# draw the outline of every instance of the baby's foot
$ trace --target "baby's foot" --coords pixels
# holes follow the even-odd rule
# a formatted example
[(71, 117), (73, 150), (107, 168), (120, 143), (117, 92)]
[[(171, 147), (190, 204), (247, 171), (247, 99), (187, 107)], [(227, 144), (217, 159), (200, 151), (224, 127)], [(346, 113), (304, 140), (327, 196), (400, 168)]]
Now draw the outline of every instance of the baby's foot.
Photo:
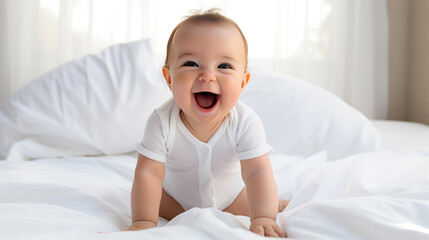
[(279, 214), (280, 212), (284, 212), (282, 211), (286, 208), (290, 201), (289, 200), (279, 199), (278, 210)]

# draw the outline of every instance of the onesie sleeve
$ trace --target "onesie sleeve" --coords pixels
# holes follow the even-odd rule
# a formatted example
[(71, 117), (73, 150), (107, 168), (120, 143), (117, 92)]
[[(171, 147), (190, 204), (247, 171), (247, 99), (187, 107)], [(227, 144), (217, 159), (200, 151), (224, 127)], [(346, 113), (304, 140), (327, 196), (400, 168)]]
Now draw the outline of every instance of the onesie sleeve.
[(267, 144), (264, 127), (262, 122), (255, 112), (252, 110), (240, 121), (237, 133), (236, 138), (238, 157), (240, 160), (244, 160), (253, 158), (258, 157), (264, 154), (272, 151), (272, 147)]
[(148, 119), (145, 129), (142, 141), (136, 144), (136, 150), (141, 154), (149, 158), (159, 162), (165, 162), (167, 153), (166, 142), (163, 132), (163, 126), (159, 115), (155, 110)]

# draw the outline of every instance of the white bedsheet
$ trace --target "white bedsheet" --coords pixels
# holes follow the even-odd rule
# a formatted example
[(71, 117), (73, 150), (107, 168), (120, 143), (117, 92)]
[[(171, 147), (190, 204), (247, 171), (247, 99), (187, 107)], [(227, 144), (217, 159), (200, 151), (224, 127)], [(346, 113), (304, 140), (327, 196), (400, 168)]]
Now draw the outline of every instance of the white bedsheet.
[(372, 122), (376, 128), (380, 135), (380, 149), (398, 149), (411, 146), (416, 147), (425, 147), (429, 148), (429, 126), (421, 123), (403, 121), (383, 120), (372, 120)]
[[(0, 161), (0, 239), (200, 239), (263, 239), (247, 230), (249, 218), (241, 216), (235, 216), (213, 209), (193, 209), (178, 216), (170, 222), (161, 219), (158, 227), (150, 230), (131, 232), (119, 232), (130, 224), (130, 191), (136, 157), (129, 155), (102, 157), (73, 157), (42, 159), (31, 161)], [(280, 197), (292, 200), (286, 210), (278, 215), (278, 223), (287, 233), (291, 239), (429, 239), (429, 148), (374, 152), (356, 155), (330, 162), (326, 160), (326, 155), (323, 151), (310, 157), (277, 155), (271, 155)]]

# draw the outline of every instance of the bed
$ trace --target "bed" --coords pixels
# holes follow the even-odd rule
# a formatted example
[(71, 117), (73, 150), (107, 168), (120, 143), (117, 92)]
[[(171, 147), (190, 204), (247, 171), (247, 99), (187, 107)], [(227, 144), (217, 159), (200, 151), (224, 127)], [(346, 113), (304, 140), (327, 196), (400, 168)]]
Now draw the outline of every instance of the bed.
[[(249, 225), (248, 217), (231, 215), (212, 208), (194, 208), (169, 221), (160, 218), (158, 228), (143, 231), (120, 232), (131, 224), (130, 193), (136, 156), (133, 146), (141, 137), (146, 119), (153, 109), (172, 96), (165, 85), (153, 55), (150, 40), (144, 40), (113, 46), (98, 54), (89, 55), (62, 65), (37, 79), (9, 99), (0, 109), (0, 165), (0, 239), (244, 239), (264, 239), (246, 230)], [(422, 124), (397, 121), (371, 121), (330, 93), (293, 78), (253, 68), (251, 80), (241, 97), (242, 101), (254, 108), (264, 123), (268, 141), (274, 149), (270, 156), (281, 198), (292, 200), (286, 210), (278, 214), (278, 223), (291, 239), (429, 239), (429, 126)]]

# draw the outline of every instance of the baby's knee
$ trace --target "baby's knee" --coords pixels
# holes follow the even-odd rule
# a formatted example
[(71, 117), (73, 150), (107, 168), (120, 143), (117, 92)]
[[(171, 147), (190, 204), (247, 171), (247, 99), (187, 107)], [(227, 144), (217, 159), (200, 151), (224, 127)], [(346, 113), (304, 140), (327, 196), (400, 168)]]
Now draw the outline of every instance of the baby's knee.
[(284, 211), (285, 207), (286, 208), (290, 201), (289, 200), (279, 199), (278, 210), (279, 213)]

